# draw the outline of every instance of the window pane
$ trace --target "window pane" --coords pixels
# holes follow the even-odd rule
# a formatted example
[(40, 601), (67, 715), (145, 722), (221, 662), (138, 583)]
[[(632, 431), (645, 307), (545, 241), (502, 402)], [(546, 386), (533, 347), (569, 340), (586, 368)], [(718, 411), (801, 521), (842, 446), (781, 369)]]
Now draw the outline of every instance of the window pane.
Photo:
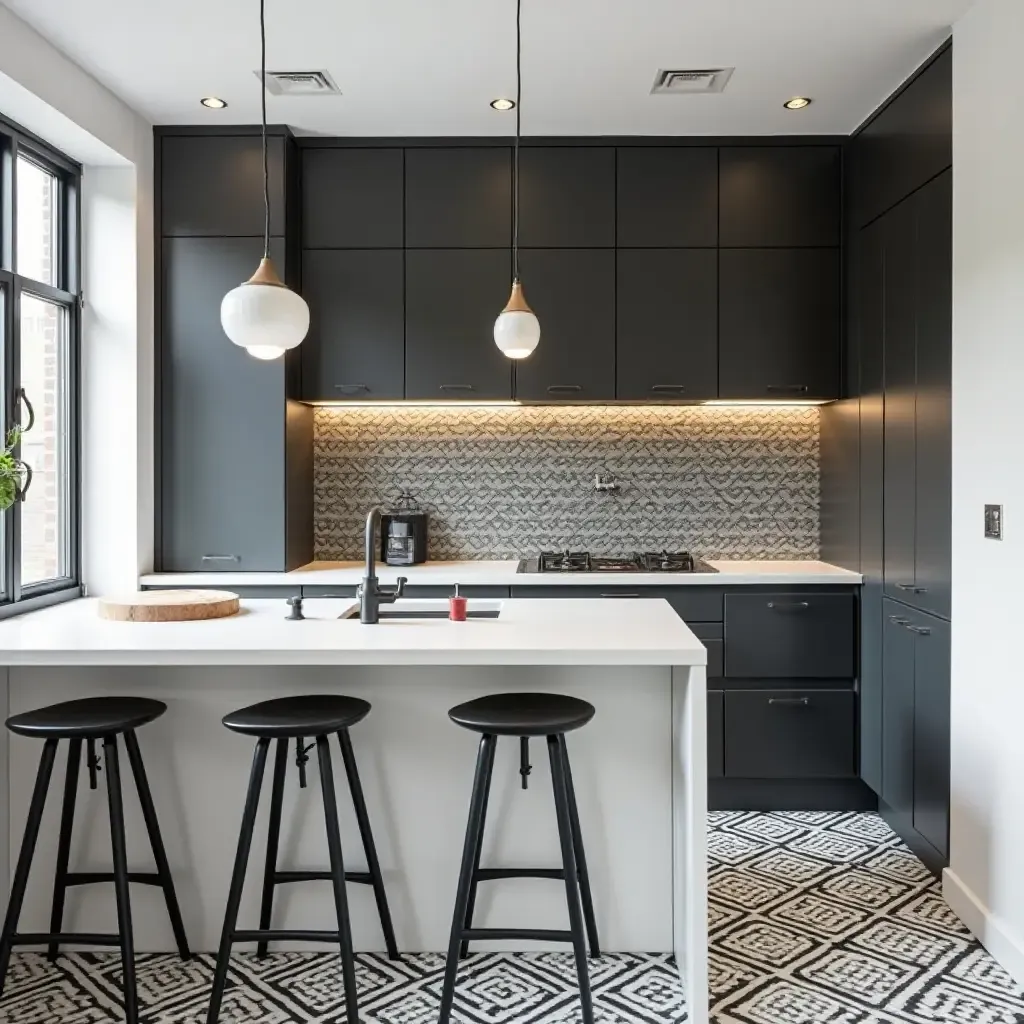
[[(10, 528), (10, 514), (0, 511), (0, 601), (10, 600), (10, 582), (7, 578), (7, 532)], [(9, 300), (6, 288), (0, 284), (0, 395), (6, 394), (6, 383), (4, 379), (5, 355), (7, 340), (5, 333), (6, 322), (6, 304)], [(0, 441), (6, 446), (7, 434), (7, 425), (4, 420), (4, 411), (2, 402), (0, 402)]]
[(23, 156), (18, 156), (16, 173), (17, 201), (15, 221), (16, 243), (16, 271), (20, 276), (58, 286), (58, 184), (56, 176)]
[[(21, 583), (23, 587), (68, 575), (69, 447), (69, 397), (67, 393), (68, 329), (67, 309), (23, 292), (20, 309), (20, 347), (21, 385), (35, 412), (35, 424), (22, 437), (22, 459), (32, 468), (33, 477), (28, 494), (21, 507)], [(27, 426), (29, 421), (27, 407), (21, 409), (21, 422)]]

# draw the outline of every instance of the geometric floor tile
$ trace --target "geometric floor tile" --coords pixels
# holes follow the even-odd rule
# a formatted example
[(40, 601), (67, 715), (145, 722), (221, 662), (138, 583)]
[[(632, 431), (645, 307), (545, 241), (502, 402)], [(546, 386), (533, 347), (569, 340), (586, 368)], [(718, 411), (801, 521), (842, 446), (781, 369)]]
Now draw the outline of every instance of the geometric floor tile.
[[(985, 952), (943, 902), (939, 885), (877, 815), (858, 813), (729, 811), (709, 814), (710, 994), (713, 1024), (1024, 1024), (1024, 992)], [(575, 969), (570, 952), (526, 954), (471, 954), (461, 965), (452, 1024), (580, 1024)], [(273, 953), (261, 962), (247, 953), (234, 957), (221, 1017), (222, 1024), (345, 1024), (344, 997), (336, 953)], [(1, 1024), (114, 1024), (121, 1021), (119, 957), (114, 953), (62, 955), (53, 966), (39, 953), (15, 954), (0, 1007)], [(589, 962), (596, 1017), (600, 1024), (684, 1024), (685, 1001), (670, 955), (611, 953)], [(438, 953), (404, 954), (400, 962), (375, 954), (357, 955), (357, 978), (361, 1024), (435, 1024), (445, 959)], [(204, 1024), (214, 959), (206, 953), (187, 963), (166, 955), (139, 955), (137, 966), (143, 1024)]]

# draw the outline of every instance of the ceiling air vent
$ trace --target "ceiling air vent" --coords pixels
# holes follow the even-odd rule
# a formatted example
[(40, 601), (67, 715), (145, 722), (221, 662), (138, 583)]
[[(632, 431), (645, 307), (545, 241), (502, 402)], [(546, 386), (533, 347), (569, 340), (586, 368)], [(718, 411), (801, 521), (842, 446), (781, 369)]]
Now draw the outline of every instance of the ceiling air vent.
[[(273, 95), (290, 96), (307, 96), (340, 95), (340, 91), (327, 71), (267, 71), (264, 80), (266, 89)], [(255, 76), (260, 77), (258, 70)]]
[(680, 70), (659, 70), (651, 90), (651, 94), (700, 94), (721, 93), (724, 89), (735, 69), (734, 67), (723, 68)]

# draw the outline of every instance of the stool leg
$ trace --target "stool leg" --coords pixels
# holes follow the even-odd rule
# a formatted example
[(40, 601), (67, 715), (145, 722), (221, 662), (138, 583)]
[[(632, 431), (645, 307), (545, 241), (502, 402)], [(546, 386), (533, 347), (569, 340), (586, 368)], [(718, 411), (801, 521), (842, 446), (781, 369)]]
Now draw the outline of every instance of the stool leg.
[(327, 735), (318, 735), (316, 739), (321, 785), (323, 796), (330, 865), (338, 925), (347, 1018), (347, 1024), (358, 1024), (358, 1002), (353, 948), (347, 898), (345, 875), (329, 742)]
[[(50, 934), (57, 934), (61, 931), (66, 892), (72, 830), (75, 810), (82, 743), (81, 738), (72, 738), (69, 742), (55, 878), (50, 924)], [(56, 960), (59, 950), (55, 941), (48, 944), (48, 958), (52, 963)]]
[(564, 763), (557, 735), (549, 735), (547, 739), (554, 794), (554, 798), (565, 880), (566, 894), (578, 979), (583, 1024), (593, 1024), (593, 1014), (587, 965), (587, 950), (580, 901), (580, 891), (577, 876)]
[(216, 1024), (224, 993), (232, 945), (242, 893), (269, 745), (270, 738), (260, 738), (256, 744), (230, 886), (207, 1018), (207, 1024)]
[(113, 870), (122, 961), (122, 977), (126, 1024), (137, 1024), (138, 1014), (132, 926), (121, 784), (120, 779), (116, 736), (105, 736), (103, 741), (113, 858)]
[(0, 995), (5, 984), (12, 947), (12, 942), (16, 932), (26, 890), (28, 877), (34, 853), (59, 740), (52, 738), (45, 741), (30, 804), (22, 845), (11, 888), (5, 921), (0, 938)]
[(124, 734), (129, 762), (134, 778), (161, 886), (163, 890), (169, 917), (177, 948), (182, 960), (189, 960), (191, 956), (180, 910), (154, 804), (135, 730), (130, 730)]
[(497, 737), (491, 734), (485, 734), (481, 738), (473, 787), (448, 951), (438, 1020), (439, 1024), (448, 1024), (452, 1007), (462, 939), (469, 906), (470, 892), (478, 846), (483, 829), (483, 812), (491, 780)]
[[(259, 926), (260, 930), (268, 930), (270, 927), (275, 886), (274, 877), (277, 870), (277, 860), (279, 845), (283, 798), (288, 752), (288, 738), (278, 738), (274, 769), (265, 866)], [(268, 951), (268, 942), (264, 940), (257, 943), (257, 957), (264, 960)]]
[(571, 770), (564, 734), (559, 734), (558, 740), (565, 771), (565, 778), (568, 795), (568, 803), (574, 850), (577, 867), (583, 911), (591, 957), (600, 957), (600, 947), (596, 919), (593, 906), (591, 889)]
[[(484, 792), (483, 802), (480, 814), (480, 821), (473, 863), (468, 902), (463, 927), (466, 931), (471, 928), (474, 914), (478, 885), (477, 877), (480, 867), (489, 799), (490, 785), (489, 780)], [(459, 955), (462, 960), (469, 954), (469, 942), (466, 938), (461, 940)]]
[(372, 885), (388, 955), (391, 960), (400, 959), (375, 844), (349, 732), (347, 728), (337, 733), (348, 782), (367, 862), (368, 871), (372, 879)]

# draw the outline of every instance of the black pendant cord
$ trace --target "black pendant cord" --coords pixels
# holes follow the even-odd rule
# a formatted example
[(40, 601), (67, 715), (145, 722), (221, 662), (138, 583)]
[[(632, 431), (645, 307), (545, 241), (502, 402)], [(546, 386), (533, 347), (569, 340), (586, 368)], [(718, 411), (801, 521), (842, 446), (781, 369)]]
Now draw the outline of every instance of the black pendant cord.
[(514, 281), (518, 283), (520, 274), (519, 261), (519, 223), (520, 189), (519, 157), (521, 130), (521, 98), (522, 86), (521, 63), (521, 16), (522, 0), (517, 0), (516, 19), (516, 97), (515, 101), (516, 121), (516, 133), (514, 151), (513, 231), (513, 271)]
[(263, 183), (265, 214), (264, 227), (264, 258), (269, 258), (270, 236), (270, 211), (267, 133), (266, 90), (266, 36), (265, 13), (265, 0), (260, 0), (261, 71), (261, 130), (263, 173)]

